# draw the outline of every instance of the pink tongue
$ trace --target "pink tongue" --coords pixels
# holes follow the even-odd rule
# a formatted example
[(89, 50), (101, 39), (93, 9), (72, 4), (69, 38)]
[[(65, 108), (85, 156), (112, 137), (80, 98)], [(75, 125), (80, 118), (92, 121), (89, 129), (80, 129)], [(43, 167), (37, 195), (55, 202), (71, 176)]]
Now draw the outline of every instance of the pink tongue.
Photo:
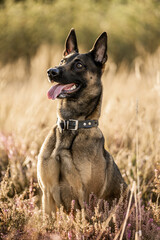
[(66, 90), (71, 88), (74, 84), (72, 83), (70, 84), (64, 85), (58, 84), (53, 86), (49, 89), (48, 94), (47, 94), (49, 99), (55, 100), (57, 97), (62, 91), (64, 88)]

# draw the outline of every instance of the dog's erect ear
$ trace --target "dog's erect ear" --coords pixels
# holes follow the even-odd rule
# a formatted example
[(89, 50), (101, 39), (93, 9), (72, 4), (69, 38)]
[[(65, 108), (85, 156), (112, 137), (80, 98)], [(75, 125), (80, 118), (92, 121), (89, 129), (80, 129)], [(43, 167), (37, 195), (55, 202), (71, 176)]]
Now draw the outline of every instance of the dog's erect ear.
[(74, 29), (72, 28), (69, 33), (68, 37), (67, 37), (65, 45), (66, 45), (66, 49), (64, 51), (64, 56), (66, 56), (71, 53), (76, 52), (78, 53), (78, 48), (76, 34)]
[(104, 64), (107, 60), (108, 56), (107, 58), (107, 33), (105, 32), (103, 32), (95, 42), (95, 43), (92, 49), (91, 48), (91, 52), (94, 58), (94, 61), (98, 63)]

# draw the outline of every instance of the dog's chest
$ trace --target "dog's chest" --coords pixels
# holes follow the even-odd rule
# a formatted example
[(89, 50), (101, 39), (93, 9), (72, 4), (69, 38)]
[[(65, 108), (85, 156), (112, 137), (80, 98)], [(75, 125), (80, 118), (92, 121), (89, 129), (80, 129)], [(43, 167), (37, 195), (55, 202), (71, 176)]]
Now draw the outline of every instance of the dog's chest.
[[(79, 175), (84, 185), (89, 185), (93, 186), (92, 180), (94, 180), (97, 176), (97, 167), (101, 168), (101, 167), (97, 160), (96, 156), (100, 149), (98, 148), (97, 141), (95, 137), (94, 138), (95, 134), (93, 131), (88, 131), (88, 129), (86, 133), (86, 130), (84, 135), (83, 133), (78, 135), (74, 132), (64, 132), (63, 134), (59, 134), (56, 142), (56, 146), (54, 152), (55, 157), (60, 163), (60, 171), (62, 179), (66, 179), (70, 176), (76, 174), (74, 175)], [(103, 174), (100, 175), (99, 179), (101, 182), (102, 178), (101, 180)], [(102, 168), (104, 169), (105, 167), (103, 164)]]
[[(82, 175), (84, 174), (88, 176), (87, 178), (89, 178), (91, 171), (90, 165), (84, 153), (85, 145), (81, 146), (83, 145), (79, 143), (76, 140), (77, 136), (76, 132), (67, 131), (61, 134), (59, 132), (57, 133), (56, 144), (54, 151), (52, 156), (53, 156), (56, 161), (59, 161), (60, 169), (60, 174), (62, 178), (63, 179), (67, 179), (68, 175), (72, 175), (73, 173), (77, 174)], [(78, 144), (81, 149), (78, 150), (77, 155), (74, 149), (78, 148)], [(85, 176), (85, 180), (86, 182), (86, 177)]]

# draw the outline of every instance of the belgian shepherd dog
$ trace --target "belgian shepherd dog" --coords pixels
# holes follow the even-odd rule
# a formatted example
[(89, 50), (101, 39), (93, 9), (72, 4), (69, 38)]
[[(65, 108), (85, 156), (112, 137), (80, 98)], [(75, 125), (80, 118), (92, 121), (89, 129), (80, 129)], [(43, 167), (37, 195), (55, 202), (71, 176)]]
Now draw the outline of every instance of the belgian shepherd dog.
[(102, 85), (101, 78), (105, 64), (107, 60), (107, 35), (104, 31), (95, 42), (92, 49), (88, 52), (84, 54), (80, 54), (78, 50), (77, 40), (75, 30), (72, 28), (66, 40), (63, 58), (58, 66), (51, 68), (47, 71), (49, 80), (53, 85), (48, 92), (48, 98), (52, 100), (58, 99), (57, 118), (57, 124), (53, 127), (42, 145), (38, 158), (38, 164), (37, 171), (39, 184), (43, 193), (42, 200), (43, 211), (49, 215), (62, 205), (67, 212), (70, 210), (72, 200), (75, 200), (75, 207), (79, 209), (83, 208), (85, 203), (89, 202), (89, 196), (92, 192), (99, 198), (104, 199), (110, 202), (115, 198), (119, 199), (121, 192), (121, 184), (125, 190), (127, 186), (123, 179), (119, 170), (111, 155), (104, 149), (104, 137), (98, 126), (98, 120), (101, 113), (102, 91)]

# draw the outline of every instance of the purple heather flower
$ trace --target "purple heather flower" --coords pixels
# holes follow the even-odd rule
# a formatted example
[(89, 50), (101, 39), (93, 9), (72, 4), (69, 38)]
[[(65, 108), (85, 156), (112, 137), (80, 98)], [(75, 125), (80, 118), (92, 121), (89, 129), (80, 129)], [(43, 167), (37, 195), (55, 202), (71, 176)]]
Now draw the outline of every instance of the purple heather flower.
[(153, 219), (151, 217), (149, 220), (149, 223), (152, 223), (153, 221)]
[(68, 233), (68, 238), (69, 240), (72, 239), (72, 232), (70, 230)]
[(127, 237), (128, 240), (131, 239), (131, 230), (128, 230)]

